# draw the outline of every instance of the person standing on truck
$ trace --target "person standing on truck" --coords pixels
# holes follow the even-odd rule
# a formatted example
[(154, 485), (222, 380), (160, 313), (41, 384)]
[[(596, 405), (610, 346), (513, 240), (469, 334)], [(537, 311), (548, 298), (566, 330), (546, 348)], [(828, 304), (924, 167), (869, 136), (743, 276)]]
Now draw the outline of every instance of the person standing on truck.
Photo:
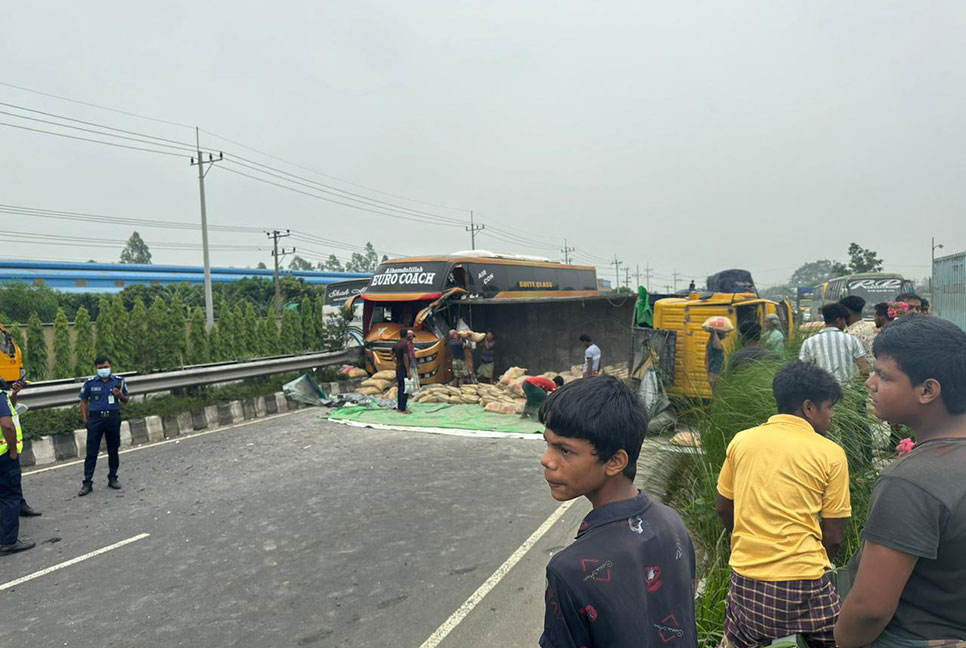
[(95, 358), (96, 375), (88, 379), (83, 385), (79, 395), (82, 419), (87, 429), (86, 454), (84, 465), (84, 481), (78, 496), (85, 496), (92, 492), (92, 482), (102, 438), (106, 439), (109, 471), (108, 476), (108, 486), (113, 489), (121, 489), (117, 474), (119, 463), (120, 431), (121, 422), (120, 404), (129, 402), (128, 388), (122, 377), (113, 375), (110, 359), (104, 354)]
[(450, 330), (447, 343), (449, 347), (452, 362), (453, 380), (453, 384), (457, 386), (472, 382), (472, 376), (469, 371), (466, 362), (466, 349), (469, 344), (469, 342), (460, 338), (456, 330)]
[(487, 331), (484, 340), (480, 349), (480, 365), (477, 369), (476, 375), (480, 381), (484, 381), (489, 384), (493, 384), (495, 363), (495, 334), (491, 331)]
[(411, 377), (415, 370), (414, 357), (411, 351), (414, 332), (410, 329), (402, 329), (400, 338), (393, 347), (392, 352), (394, 357), (397, 383), (397, 409), (400, 413), (407, 414), (412, 413), (407, 408), (408, 396), (405, 383), (407, 377)]
[(599, 347), (593, 343), (591, 338), (588, 334), (583, 334), (578, 338), (584, 348), (583, 377), (589, 377), (599, 375), (601, 367), (601, 351)]

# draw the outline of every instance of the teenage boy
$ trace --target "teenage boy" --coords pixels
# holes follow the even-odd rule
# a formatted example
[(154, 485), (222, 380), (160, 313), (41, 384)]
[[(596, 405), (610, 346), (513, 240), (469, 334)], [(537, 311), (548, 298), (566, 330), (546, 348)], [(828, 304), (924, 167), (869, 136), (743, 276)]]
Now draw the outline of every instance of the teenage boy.
[(889, 324), (875, 340), (876, 370), (866, 383), (871, 392), (875, 415), (894, 424), (903, 423), (914, 431), (917, 443), (912, 451), (883, 470), (873, 490), (862, 550), (852, 564), (858, 570), (834, 632), (840, 648), (853, 648), (870, 644), (880, 648), (966, 645), (966, 441), (966, 333), (953, 324), (936, 317), (906, 315)]
[(547, 566), (545, 626), (539, 645), (545, 648), (660, 646), (667, 644), (681, 648), (697, 646), (694, 607), (695, 558), (692, 543), (677, 512), (650, 499), (633, 485), (637, 462), (647, 424), (647, 416), (637, 396), (614, 377), (603, 377), (593, 380), (577, 380), (556, 390), (539, 409), (547, 448), (541, 461), (552, 497), (560, 502), (586, 496), (594, 507), (580, 525), (575, 542), (555, 555)]
[(725, 624), (726, 644), (738, 648), (752, 648), (792, 634), (803, 634), (810, 647), (834, 647), (833, 627), (842, 604), (829, 579), (824, 575), (841, 543), (846, 522), (851, 514), (847, 458), (843, 448), (825, 437), (833, 415), (832, 407), (843, 396), (840, 384), (829, 372), (808, 363), (794, 362), (778, 370), (773, 381), (773, 393), (779, 413), (760, 426), (739, 432), (729, 445), (718, 480), (716, 509), (726, 529), (731, 532), (731, 587), (726, 601)]

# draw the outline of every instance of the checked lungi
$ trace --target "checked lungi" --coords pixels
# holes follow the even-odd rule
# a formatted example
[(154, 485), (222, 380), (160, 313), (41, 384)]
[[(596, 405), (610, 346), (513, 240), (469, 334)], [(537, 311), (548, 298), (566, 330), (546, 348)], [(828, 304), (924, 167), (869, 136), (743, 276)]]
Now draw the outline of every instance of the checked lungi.
[(833, 629), (841, 609), (841, 600), (827, 576), (814, 580), (783, 581), (771, 582), (753, 580), (732, 572), (730, 589), (726, 600), (725, 633), (726, 643), (738, 648), (752, 648), (768, 644), (776, 639), (801, 633), (809, 645), (818, 648), (833, 648), (835, 644)]

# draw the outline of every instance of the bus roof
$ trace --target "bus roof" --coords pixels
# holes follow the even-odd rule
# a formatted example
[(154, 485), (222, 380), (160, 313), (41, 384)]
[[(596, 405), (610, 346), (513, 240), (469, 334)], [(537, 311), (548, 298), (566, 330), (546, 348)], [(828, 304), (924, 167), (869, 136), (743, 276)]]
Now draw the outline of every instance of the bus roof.
[(502, 264), (562, 268), (568, 268), (584, 270), (596, 270), (595, 266), (564, 264), (539, 257), (529, 257), (521, 255), (486, 253), (482, 251), (467, 251), (443, 255), (393, 258), (387, 260), (379, 264), (396, 264), (436, 262), (442, 261), (456, 263), (466, 263), (481, 262)]

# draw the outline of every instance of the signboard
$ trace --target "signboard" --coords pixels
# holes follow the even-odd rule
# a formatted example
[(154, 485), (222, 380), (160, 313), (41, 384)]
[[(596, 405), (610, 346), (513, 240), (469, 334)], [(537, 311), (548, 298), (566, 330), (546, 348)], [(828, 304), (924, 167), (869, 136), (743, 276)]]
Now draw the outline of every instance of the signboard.
[(324, 303), (329, 306), (340, 307), (347, 302), (350, 298), (359, 294), (366, 289), (369, 283), (369, 279), (360, 279), (333, 283), (326, 285), (324, 297)]
[(882, 301), (893, 298), (902, 292), (903, 288), (903, 279), (897, 278), (869, 278), (850, 280), (847, 285), (848, 288), (847, 293), (851, 295), (858, 295), (864, 297), (867, 295), (871, 297), (876, 296), (882, 297)]
[(423, 293), (440, 292), (444, 281), (447, 262), (421, 262), (417, 263), (383, 264), (379, 266), (370, 281), (367, 293), (411, 293), (418, 292)]

